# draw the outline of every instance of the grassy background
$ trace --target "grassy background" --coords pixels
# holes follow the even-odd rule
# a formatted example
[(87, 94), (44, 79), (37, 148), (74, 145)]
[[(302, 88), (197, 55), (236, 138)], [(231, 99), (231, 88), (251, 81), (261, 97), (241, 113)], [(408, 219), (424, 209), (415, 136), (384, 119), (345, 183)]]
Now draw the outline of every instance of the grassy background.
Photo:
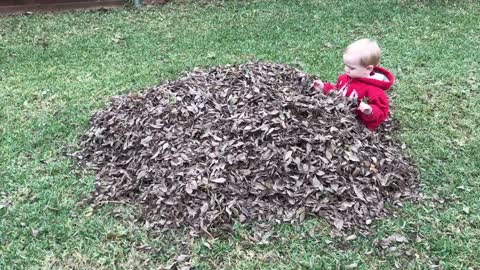
[[(177, 1), (158, 8), (101, 12), (79, 12), (0, 18), (0, 269), (130, 269), (155, 268), (179, 254), (191, 252), (193, 265), (200, 269), (224, 268), (249, 269), (343, 269), (349, 267), (364, 269), (418, 268), (461, 269), (479, 269), (480, 265), (480, 110), (478, 49), (480, 45), (480, 4), (473, 1), (438, 2), (434, 1), (364, 1), (276, 0), (251, 1)], [(275, 228), (272, 242), (256, 245), (248, 241), (249, 230), (238, 227), (230, 238), (188, 240), (182, 233), (150, 234), (133, 221), (138, 214), (134, 207), (109, 206), (96, 210), (74, 205), (93, 188), (94, 175), (77, 173), (64, 153), (88, 127), (89, 117), (107, 103), (111, 97), (147, 88), (195, 67), (260, 60), (299, 65), (306, 71), (333, 82), (342, 68), (341, 51), (349, 42), (362, 37), (376, 38), (383, 49), (382, 65), (392, 70), (398, 79), (394, 86), (393, 115), (403, 123), (400, 136), (419, 168), (425, 194), (435, 198), (419, 205), (408, 204), (392, 219), (377, 221), (372, 235), (348, 241), (329, 237), (329, 228), (320, 220), (310, 220), (301, 226), (282, 225)], [(374, 246), (376, 241), (394, 233), (405, 235), (410, 241), (385, 250)]]

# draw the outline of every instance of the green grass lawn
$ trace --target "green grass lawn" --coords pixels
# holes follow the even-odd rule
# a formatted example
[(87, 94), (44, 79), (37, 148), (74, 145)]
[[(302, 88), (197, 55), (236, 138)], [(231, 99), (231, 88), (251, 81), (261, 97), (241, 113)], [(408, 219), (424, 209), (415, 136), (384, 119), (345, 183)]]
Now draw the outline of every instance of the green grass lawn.
[[(422, 1), (419, 5), (413, 1), (304, 0), (192, 1), (139, 10), (119, 10), (104, 12), (79, 12), (0, 18), (0, 269), (154, 269), (181, 254), (190, 254), (195, 269), (343, 269), (347, 268), (370, 269), (480, 269), (480, 69), (479, 65), (480, 31), (480, 3), (475, 1)], [(341, 57), (343, 48), (352, 41), (363, 37), (377, 38), (383, 50), (382, 65), (392, 70), (397, 77), (393, 90), (392, 113), (401, 123), (400, 140), (405, 143), (420, 171), (423, 193), (432, 198), (421, 204), (407, 204), (394, 218), (375, 222), (372, 234), (349, 241), (330, 237), (330, 228), (320, 220), (309, 220), (301, 226), (284, 225), (276, 227), (269, 243), (255, 244), (248, 240), (251, 231), (240, 227), (223, 239), (200, 238), (192, 241), (180, 232), (157, 234), (148, 232), (135, 220), (139, 212), (133, 207), (113, 205), (95, 209), (75, 205), (94, 188), (94, 174), (79, 172), (65, 155), (89, 125), (89, 117), (108, 103), (111, 97), (148, 88), (196, 67), (261, 60), (300, 65), (307, 72), (333, 82), (342, 69)], [(409, 241), (384, 250), (374, 244), (379, 240), (396, 233), (406, 236)]]

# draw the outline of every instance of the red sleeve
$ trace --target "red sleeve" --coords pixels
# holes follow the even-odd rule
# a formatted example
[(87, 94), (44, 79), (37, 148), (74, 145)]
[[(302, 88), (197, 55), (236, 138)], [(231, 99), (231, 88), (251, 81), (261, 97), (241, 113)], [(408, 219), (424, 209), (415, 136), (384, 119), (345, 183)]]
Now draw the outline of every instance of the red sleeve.
[(340, 85), (342, 81), (341, 79), (344, 74), (342, 74), (342, 75), (338, 77), (336, 84), (337, 85), (330, 84), (332, 83), (324, 82), (324, 88), (323, 92), (325, 95), (329, 93), (332, 90), (336, 90), (341, 88), (341, 85)]
[(358, 110), (358, 115), (364, 122), (368, 123), (372, 126), (378, 126), (387, 118), (389, 110), (388, 99), (384, 91), (380, 89), (375, 89), (372, 91), (368, 91), (366, 96), (369, 98), (368, 104), (372, 107), (372, 113), (369, 115), (367, 115), (359, 111)]
[(326, 96), (331, 90), (336, 89), (336, 86), (327, 82), (324, 82), (324, 87), (323, 92)]

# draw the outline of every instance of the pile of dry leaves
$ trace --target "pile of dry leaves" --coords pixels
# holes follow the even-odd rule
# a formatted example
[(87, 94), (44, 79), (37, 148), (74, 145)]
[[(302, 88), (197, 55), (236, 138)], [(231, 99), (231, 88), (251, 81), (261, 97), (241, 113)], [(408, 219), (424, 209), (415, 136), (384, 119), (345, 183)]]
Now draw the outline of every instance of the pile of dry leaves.
[(81, 149), (72, 155), (80, 162), (96, 172), (96, 188), (93, 194), (95, 203), (107, 201), (123, 201), (142, 204), (144, 216), (148, 226), (160, 229), (187, 226), (198, 232), (217, 228), (228, 229), (235, 221), (244, 222), (252, 221), (270, 223), (301, 221), (307, 216), (322, 216), (339, 230), (354, 226), (366, 227), (376, 218), (386, 215), (389, 211), (385, 204), (398, 205), (404, 200), (414, 198), (417, 194), (418, 181), (415, 169), (404, 154), (401, 145), (388, 134), (394, 125), (388, 120), (381, 131), (372, 134), (358, 123), (352, 112), (352, 102), (335, 94), (327, 96), (309, 89), (312, 78), (298, 70), (284, 65), (264, 63), (250, 63), (245, 65), (226, 66), (205, 70), (194, 70), (177, 80), (164, 83), (141, 94), (133, 94), (114, 98), (110, 105), (92, 117), (90, 129), (80, 144)]

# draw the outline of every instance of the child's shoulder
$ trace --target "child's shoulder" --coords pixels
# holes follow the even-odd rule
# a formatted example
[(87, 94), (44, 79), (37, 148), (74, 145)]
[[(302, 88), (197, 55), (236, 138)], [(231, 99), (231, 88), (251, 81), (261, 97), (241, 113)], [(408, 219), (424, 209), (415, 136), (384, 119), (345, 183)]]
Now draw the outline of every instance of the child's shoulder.
[(342, 85), (343, 84), (347, 83), (349, 80), (349, 78), (347, 74), (344, 73), (340, 75), (339, 76), (337, 79), (337, 83)]

